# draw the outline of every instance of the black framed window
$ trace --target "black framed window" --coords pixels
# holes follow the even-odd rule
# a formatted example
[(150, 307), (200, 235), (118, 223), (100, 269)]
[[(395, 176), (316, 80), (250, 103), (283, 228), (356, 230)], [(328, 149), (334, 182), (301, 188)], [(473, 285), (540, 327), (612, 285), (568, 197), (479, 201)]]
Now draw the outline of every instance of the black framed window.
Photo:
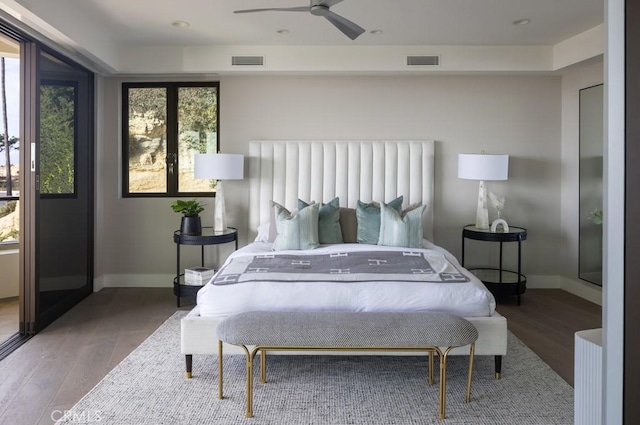
[(122, 153), (123, 197), (146, 197), (207, 196), (214, 192), (213, 182), (209, 180), (198, 180), (193, 178), (193, 159), (195, 153), (216, 153), (219, 149), (219, 82), (166, 82), (164, 83), (124, 83), (122, 89), (123, 109), (123, 148)]

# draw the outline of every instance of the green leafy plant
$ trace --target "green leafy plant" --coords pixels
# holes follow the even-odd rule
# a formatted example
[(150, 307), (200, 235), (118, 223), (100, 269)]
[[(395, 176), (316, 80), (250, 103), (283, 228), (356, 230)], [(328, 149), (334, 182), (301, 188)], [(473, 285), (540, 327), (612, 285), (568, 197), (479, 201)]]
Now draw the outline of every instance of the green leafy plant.
[(174, 201), (171, 205), (172, 210), (177, 213), (181, 213), (187, 217), (191, 217), (198, 216), (200, 212), (204, 211), (205, 204), (201, 203), (195, 199), (191, 200), (178, 200)]
[(603, 223), (603, 212), (600, 208), (595, 208), (594, 210), (589, 213), (590, 214), (590, 218), (594, 224), (598, 225), (602, 225)]

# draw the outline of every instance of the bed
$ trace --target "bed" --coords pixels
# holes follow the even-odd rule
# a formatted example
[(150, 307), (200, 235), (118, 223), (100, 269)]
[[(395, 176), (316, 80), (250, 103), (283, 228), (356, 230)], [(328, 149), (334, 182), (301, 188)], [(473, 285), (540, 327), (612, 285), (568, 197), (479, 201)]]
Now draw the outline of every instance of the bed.
[[(473, 323), (479, 331), (475, 354), (496, 356), (496, 373), (499, 374), (501, 357), (506, 354), (507, 327), (505, 318), (495, 312), (495, 300), (478, 279), (459, 264), (453, 255), (430, 242), (433, 238), (434, 202), (434, 142), (426, 140), (412, 141), (250, 141), (249, 173), (250, 187), (249, 212), (249, 229), (273, 227), (273, 201), (293, 210), (299, 199), (326, 203), (338, 196), (341, 207), (355, 209), (358, 202), (390, 201), (402, 195), (402, 207), (417, 203), (428, 206), (421, 216), (425, 251), (438, 255), (463, 278), (460, 282), (421, 284), (435, 288), (445, 288), (439, 296), (421, 296), (416, 282), (403, 282), (392, 290), (396, 295), (390, 297), (385, 293), (388, 282), (343, 282), (339, 283), (281, 282), (292, 295), (271, 296), (278, 279), (257, 282), (208, 284), (199, 291), (197, 305), (182, 321), (181, 348), (189, 367), (191, 355), (213, 354), (217, 352), (216, 326), (222, 319), (232, 314), (255, 309), (285, 309), (301, 311), (308, 309), (359, 311), (441, 311), (460, 315)], [(220, 270), (224, 270), (233, 264), (272, 253), (272, 241), (252, 243), (232, 254)], [(382, 250), (377, 246), (350, 243), (323, 245), (316, 249), (296, 253), (302, 255), (313, 255)], [(225, 353), (242, 353), (236, 346), (225, 346)], [(468, 350), (458, 349), (450, 354), (468, 354)], [(463, 289), (457, 294), (448, 290), (454, 287)], [(306, 292), (312, 295), (306, 298), (299, 295)], [(385, 251), (403, 250), (384, 247)], [(297, 254), (282, 250), (282, 254)], [(437, 304), (431, 299), (440, 297)], [(337, 292), (339, 296), (327, 295)]]

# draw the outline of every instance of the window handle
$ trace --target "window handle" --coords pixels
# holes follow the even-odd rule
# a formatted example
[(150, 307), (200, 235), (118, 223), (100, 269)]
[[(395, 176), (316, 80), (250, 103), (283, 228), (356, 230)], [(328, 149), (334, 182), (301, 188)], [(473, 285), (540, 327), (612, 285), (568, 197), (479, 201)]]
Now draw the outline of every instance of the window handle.
[(177, 156), (175, 153), (168, 153), (166, 157), (166, 162), (168, 166), (168, 170), (169, 174), (173, 175), (174, 173), (174, 165), (176, 164)]

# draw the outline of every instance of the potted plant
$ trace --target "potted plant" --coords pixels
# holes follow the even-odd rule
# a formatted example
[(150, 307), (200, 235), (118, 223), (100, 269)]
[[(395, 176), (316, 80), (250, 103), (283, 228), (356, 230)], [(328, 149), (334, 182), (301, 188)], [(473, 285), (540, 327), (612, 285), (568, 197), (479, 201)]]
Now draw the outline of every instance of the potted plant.
[(183, 215), (181, 222), (180, 232), (184, 235), (200, 235), (202, 230), (201, 219), (199, 215), (200, 212), (204, 211), (204, 205), (195, 199), (191, 200), (176, 200), (171, 205), (172, 210), (177, 213), (182, 213)]

